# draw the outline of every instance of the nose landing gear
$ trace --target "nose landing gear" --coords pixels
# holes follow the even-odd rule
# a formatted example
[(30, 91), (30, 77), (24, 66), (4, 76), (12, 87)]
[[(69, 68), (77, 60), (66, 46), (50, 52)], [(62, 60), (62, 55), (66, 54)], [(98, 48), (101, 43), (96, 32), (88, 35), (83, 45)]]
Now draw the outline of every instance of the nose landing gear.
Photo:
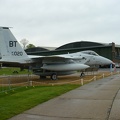
[(83, 72), (81, 72), (80, 77), (84, 77), (85, 75), (85, 73)]

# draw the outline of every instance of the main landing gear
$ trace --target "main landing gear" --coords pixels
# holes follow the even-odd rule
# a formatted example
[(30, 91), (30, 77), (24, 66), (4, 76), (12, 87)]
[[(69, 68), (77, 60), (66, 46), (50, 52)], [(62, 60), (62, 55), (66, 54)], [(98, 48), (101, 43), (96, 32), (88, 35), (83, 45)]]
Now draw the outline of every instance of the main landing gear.
[(54, 72), (51, 76), (52, 81), (53, 80), (57, 80), (57, 74), (55, 73)]
[[(56, 73), (52, 73), (50, 76), (51, 80), (57, 80), (57, 74)], [(40, 75), (40, 79), (46, 79), (46, 76), (44, 75)]]

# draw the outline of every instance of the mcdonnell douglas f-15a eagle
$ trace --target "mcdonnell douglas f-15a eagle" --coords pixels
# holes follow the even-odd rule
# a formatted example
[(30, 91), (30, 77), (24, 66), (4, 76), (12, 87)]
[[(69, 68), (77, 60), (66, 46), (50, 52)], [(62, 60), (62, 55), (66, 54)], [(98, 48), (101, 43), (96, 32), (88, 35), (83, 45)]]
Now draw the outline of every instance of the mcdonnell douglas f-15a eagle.
[(25, 51), (22, 48), (16, 39), (13, 35), (8, 27), (0, 27), (0, 63), (5, 64), (12, 66), (16, 66), (14, 65), (21, 66), (30, 66), (30, 67), (33, 71), (33, 73), (38, 75), (41, 77), (51, 76), (51, 80), (52, 78), (53, 80), (57, 79), (57, 75), (64, 75), (71, 74), (78, 70), (83, 70), (90, 67), (92, 65), (107, 65), (112, 63), (112, 61), (108, 59), (97, 54), (96, 52), (92, 51), (84, 51), (73, 53), (59, 55), (41, 56), (27, 55)]

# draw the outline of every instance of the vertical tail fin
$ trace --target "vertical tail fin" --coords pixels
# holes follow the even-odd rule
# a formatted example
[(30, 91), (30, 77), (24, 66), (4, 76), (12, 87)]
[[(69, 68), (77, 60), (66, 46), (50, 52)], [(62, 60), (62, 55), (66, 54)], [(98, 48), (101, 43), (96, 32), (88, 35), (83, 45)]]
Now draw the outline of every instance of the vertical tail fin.
[(15, 62), (22, 63), (26, 63), (26, 61), (30, 60), (27, 55), (18, 42), (11, 32), (8, 27), (0, 27), (0, 54), (1, 52), (0, 57), (1, 58), (0, 61), (5, 62)]

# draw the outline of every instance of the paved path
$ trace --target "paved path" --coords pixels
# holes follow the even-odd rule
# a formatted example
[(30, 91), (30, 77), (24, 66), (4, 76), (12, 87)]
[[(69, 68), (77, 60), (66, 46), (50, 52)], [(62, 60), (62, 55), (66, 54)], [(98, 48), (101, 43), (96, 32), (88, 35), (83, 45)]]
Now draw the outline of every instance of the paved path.
[(10, 119), (11, 120), (120, 120), (120, 75), (116, 75), (107, 78), (92, 82), (81, 87), (71, 91), (56, 98), (48, 101), (33, 108), (25, 112)]

